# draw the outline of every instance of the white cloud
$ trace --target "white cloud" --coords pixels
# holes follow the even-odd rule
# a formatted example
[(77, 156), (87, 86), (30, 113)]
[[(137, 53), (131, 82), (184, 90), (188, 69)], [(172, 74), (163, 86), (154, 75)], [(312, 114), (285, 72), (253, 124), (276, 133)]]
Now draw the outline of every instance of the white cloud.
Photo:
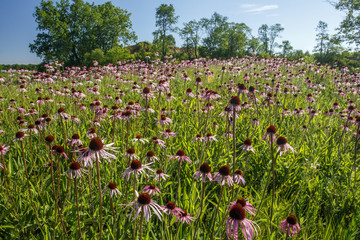
[(252, 8), (256, 7), (256, 4), (244, 4), (240, 5), (240, 8)]
[(259, 14), (260, 13), (264, 12), (265, 11), (277, 9), (279, 8), (279, 6), (274, 4), (275, 5), (266, 5), (258, 7), (253, 8), (246, 10), (246, 12)]

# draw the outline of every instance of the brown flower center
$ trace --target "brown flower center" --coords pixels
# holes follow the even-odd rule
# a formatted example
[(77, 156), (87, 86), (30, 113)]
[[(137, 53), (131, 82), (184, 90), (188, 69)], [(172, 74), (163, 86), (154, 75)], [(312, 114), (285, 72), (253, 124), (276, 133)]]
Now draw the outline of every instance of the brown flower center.
[(91, 139), (89, 146), (89, 149), (93, 151), (99, 151), (103, 149), (103, 144), (101, 140), (102, 139), (97, 138), (99, 137), (93, 137), (95, 138)]
[(232, 207), (231, 208), (229, 214), (229, 216), (233, 219), (240, 220), (244, 220), (246, 216), (245, 214), (245, 210), (243, 208), (241, 204), (238, 203), (236, 204)]

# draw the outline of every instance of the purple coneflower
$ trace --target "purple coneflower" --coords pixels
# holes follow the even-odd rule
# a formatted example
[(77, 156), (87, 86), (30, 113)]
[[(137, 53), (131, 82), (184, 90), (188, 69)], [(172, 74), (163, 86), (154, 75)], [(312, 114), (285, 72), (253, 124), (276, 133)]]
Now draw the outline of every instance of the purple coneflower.
[(136, 158), (136, 159), (140, 158), (135, 154), (135, 150), (132, 148), (128, 148), (126, 151), (126, 153), (122, 155), (128, 156), (127, 157), (131, 160), (132, 160)]
[[(148, 223), (151, 216), (151, 210), (154, 211), (154, 212), (161, 222), (162, 218), (161, 207), (155, 202), (151, 199), (150, 195), (146, 193), (141, 193), (139, 196), (136, 192), (137, 197), (138, 198), (134, 201), (128, 204), (128, 206), (134, 206), (134, 207), (130, 214), (130, 219), (134, 212), (134, 219), (143, 211), (144, 213), (145, 219)], [(135, 214), (134, 210), (135, 211), (137, 212)]]
[(170, 215), (177, 215), (181, 209), (177, 207), (176, 206), (174, 202), (168, 202), (166, 205), (161, 207), (164, 213), (168, 214), (168, 215), (172, 214)]
[(234, 173), (234, 179), (233, 179), (235, 183), (235, 184), (240, 185), (240, 184), (245, 185), (245, 180), (243, 176), (242, 177), (242, 172), (240, 170), (236, 170)]
[(241, 110), (240, 101), (239, 97), (237, 96), (232, 96), (229, 102), (229, 105), (227, 107), (233, 110), (235, 110), (235, 112), (237, 112)]
[(86, 133), (86, 136), (90, 139), (95, 138), (97, 136), (95, 128), (91, 127)]
[(195, 172), (193, 176), (197, 181), (200, 178), (202, 178), (202, 182), (206, 182), (206, 178), (208, 178), (210, 182), (211, 180), (212, 182), (211, 167), (206, 163), (202, 163), (204, 164), (200, 165), (199, 171)]
[(61, 157), (65, 157), (63, 158), (68, 159), (67, 155), (66, 155), (64, 147), (60, 146), (58, 146), (54, 145), (52, 148), (53, 154), (58, 154), (60, 158)]
[(172, 121), (171, 119), (166, 117), (165, 115), (161, 115), (160, 119), (158, 120), (156, 124), (159, 125), (159, 123), (162, 127), (163, 126), (167, 125), (173, 122)]
[(162, 180), (166, 180), (167, 176), (168, 177), (170, 176), (164, 173), (163, 172), (161, 169), (158, 169), (155, 173), (153, 177), (158, 181), (160, 181), (162, 178)]
[(153, 163), (149, 163), (144, 165), (143, 166), (139, 160), (134, 160), (130, 163), (130, 167), (126, 168), (122, 175), (122, 177), (127, 178), (125, 179), (129, 180), (132, 173), (134, 173), (134, 176), (137, 180), (137, 175), (139, 174), (143, 174), (147, 175), (145, 171), (146, 170), (153, 171), (150, 167), (150, 165)]
[(279, 229), (288, 234), (288, 236), (292, 237), (293, 236), (301, 230), (298, 222), (297, 221), (296, 217), (293, 215), (289, 215), (285, 220), (281, 221), (279, 225)]
[(247, 240), (251, 240), (255, 237), (254, 236), (258, 234), (257, 229), (259, 227), (256, 223), (251, 220), (247, 219), (246, 216), (245, 211), (241, 204), (238, 204), (238, 203), (231, 207), (231, 208), (229, 212), (229, 216), (226, 221), (226, 231), (227, 235), (230, 239), (234, 239), (237, 240), (238, 238), (239, 223), (242, 230), (245, 239)]
[(173, 132), (169, 129), (166, 129), (165, 132), (160, 132), (160, 134), (162, 134), (165, 138), (166, 139), (170, 137), (170, 136), (175, 137), (177, 136), (175, 132)]
[(206, 142), (217, 141), (216, 136), (217, 135), (213, 135), (210, 133), (208, 133), (203, 137)]
[(195, 218), (190, 216), (187, 212), (186, 210), (180, 209), (180, 211), (176, 214), (177, 220), (176, 218), (176, 222), (179, 221), (182, 223), (187, 223), (189, 225), (192, 223), (190, 222), (195, 220)]
[(131, 141), (135, 143), (139, 142), (140, 143), (144, 144), (150, 141), (147, 139), (142, 138), (142, 136), (140, 135), (135, 135), (137, 136), (133, 139)]
[(159, 147), (165, 147), (165, 142), (163, 140), (156, 138), (158, 137), (153, 137), (152, 140), (154, 145), (159, 145)]
[(89, 144), (89, 146), (87, 150), (83, 152), (83, 153), (78, 159), (79, 162), (80, 160), (81, 162), (82, 158), (86, 158), (89, 157), (95, 160), (99, 160), (100, 162), (100, 158), (105, 158), (109, 163), (110, 161), (110, 159), (108, 158), (116, 159), (116, 156), (105, 151), (108, 150), (115, 151), (114, 149), (116, 148), (112, 147), (110, 147), (114, 144), (112, 143), (105, 145), (104, 145), (102, 140), (100, 138), (96, 137), (93, 138), (92, 138)]
[(86, 172), (86, 170), (82, 168), (80, 164), (77, 162), (72, 162), (71, 164), (70, 162), (69, 168), (64, 174), (64, 175), (67, 174), (71, 177), (69, 178), (77, 178), (82, 176), (82, 174)]
[(233, 180), (231, 176), (230, 175), (230, 170), (228, 166), (224, 165), (225, 166), (220, 167), (218, 172), (214, 174), (214, 181), (215, 181), (221, 184), (221, 185), (225, 185), (226, 182), (229, 186), (231, 186), (233, 185)]
[(68, 145), (72, 146), (77, 145), (82, 145), (82, 141), (80, 140), (80, 136), (77, 134), (73, 134), (70, 140), (69, 138), (67, 144)]
[(155, 161), (159, 161), (159, 158), (155, 156), (154, 152), (152, 151), (148, 151), (145, 158), (142, 160)]
[(9, 151), (10, 147), (11, 146), (7, 146), (4, 144), (5, 145), (0, 145), (0, 156), (3, 155), (4, 155)]
[(204, 136), (203, 138), (201, 134), (197, 134), (193, 139), (193, 142), (197, 141), (202, 142), (204, 142), (205, 141)]
[(148, 193), (150, 195), (156, 195), (160, 193), (161, 193), (160, 189), (155, 186), (154, 184), (149, 184), (151, 185), (146, 186), (143, 188), (143, 192)]
[(169, 156), (169, 159), (174, 159), (174, 158), (180, 162), (180, 163), (184, 160), (190, 163), (192, 162), (190, 158), (186, 156), (185, 155), (184, 151), (182, 150), (178, 150), (176, 153), (176, 155)]
[(294, 154), (294, 149), (287, 143), (287, 139), (284, 137), (278, 137), (276, 141), (276, 143), (278, 146), (277, 152), (280, 152), (280, 155), (287, 152), (290, 149)]
[(253, 151), (251, 152), (255, 153), (253, 146), (252, 148), (252, 143), (250, 139), (248, 138), (246, 139), (245, 139), (243, 144), (240, 148), (246, 151)]
[(271, 125), (266, 129), (266, 133), (263, 135), (262, 140), (268, 141), (266, 140), (268, 136), (269, 138), (269, 142), (275, 142), (275, 135), (277, 131), (277, 129), (272, 125)]
[(237, 204), (241, 204), (241, 205), (245, 211), (246, 210), (249, 214), (254, 215), (255, 215), (256, 211), (256, 210), (253, 205), (249, 203), (243, 198), (240, 198), (235, 201), (236, 202), (231, 202), (229, 206), (230, 207), (232, 207), (236, 205)]
[(111, 182), (110, 182), (104, 190), (104, 192), (110, 191), (110, 197), (112, 198), (113, 196), (117, 197), (117, 194), (121, 195), (121, 193), (118, 189), (115, 183)]

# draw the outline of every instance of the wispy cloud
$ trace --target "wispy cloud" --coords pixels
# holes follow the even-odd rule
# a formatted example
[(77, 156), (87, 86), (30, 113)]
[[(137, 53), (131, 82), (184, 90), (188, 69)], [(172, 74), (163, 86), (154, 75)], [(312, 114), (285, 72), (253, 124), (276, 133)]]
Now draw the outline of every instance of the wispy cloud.
[[(266, 11), (277, 9), (279, 8), (279, 6), (274, 4), (275, 5), (265, 5), (257, 7), (256, 6), (250, 7), (249, 8), (251, 9), (246, 10), (246, 12), (258, 14), (263, 12)], [(250, 3), (249, 5), (251, 5)]]
[(256, 7), (256, 4), (242, 4), (241, 3), (240, 8), (252, 8)]

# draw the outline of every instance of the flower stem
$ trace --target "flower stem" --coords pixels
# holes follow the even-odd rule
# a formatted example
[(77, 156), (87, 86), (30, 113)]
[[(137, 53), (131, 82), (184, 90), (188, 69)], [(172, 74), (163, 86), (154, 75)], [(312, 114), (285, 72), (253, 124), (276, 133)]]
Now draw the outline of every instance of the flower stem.
[(96, 159), (97, 175), (98, 186), (99, 194), (99, 206), (100, 222), (100, 232), (99, 239), (101, 240), (102, 238), (102, 230), (103, 226), (102, 219), (102, 194), (100, 178), (100, 168), (99, 157), (100, 156), (96, 155)]
[(203, 207), (203, 203), (205, 188), (205, 182), (202, 182), (201, 196), (200, 205), (200, 212), (198, 217), (196, 221), (195, 229), (193, 237), (193, 239), (196, 239), (196, 235), (199, 223), (202, 213)]
[(223, 194), (224, 186), (226, 185), (222, 185), (221, 188), (221, 190), (218, 203), (217, 206), (214, 218), (211, 231), (210, 238), (208, 238), (212, 240), (214, 237), (214, 231), (216, 222), (216, 218), (218, 214), (221, 201)]
[(75, 192), (76, 201), (77, 213), (78, 226), (79, 230), (80, 238), (83, 239), (82, 232), (81, 233), (80, 217), (79, 211), (78, 196), (77, 182), (77, 178), (76, 177), (74, 178)]

